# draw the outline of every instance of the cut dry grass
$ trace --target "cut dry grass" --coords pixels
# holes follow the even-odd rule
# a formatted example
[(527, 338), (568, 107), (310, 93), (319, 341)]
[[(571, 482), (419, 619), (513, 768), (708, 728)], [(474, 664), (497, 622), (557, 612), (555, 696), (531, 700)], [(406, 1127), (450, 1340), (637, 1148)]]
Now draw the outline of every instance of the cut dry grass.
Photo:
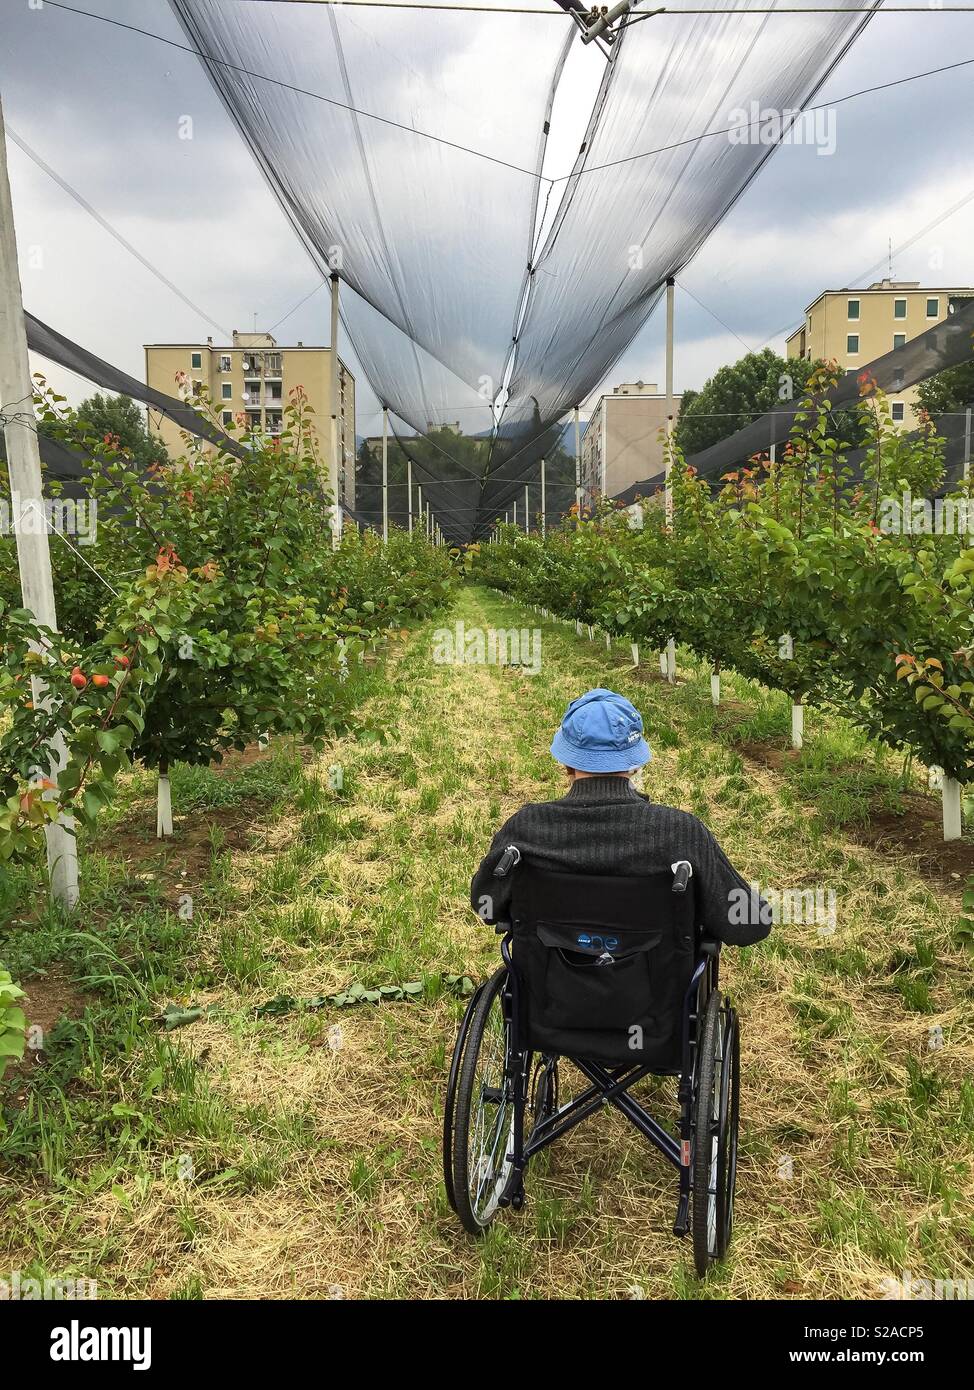
[[(48, 1068), (33, 1071), (0, 1145), (7, 1168), (2, 1221), (8, 1268), (96, 1277), (104, 1297), (879, 1298), (882, 1278), (909, 1268), (919, 1277), (971, 1277), (974, 1113), (969, 959), (953, 936), (957, 902), (919, 877), (914, 866), (846, 839), (776, 771), (747, 761), (721, 738), (696, 676), (675, 688), (639, 680), (622, 655), (544, 623), (542, 674), (533, 678), (508, 667), (434, 665), (429, 625), (395, 650), (373, 687), (367, 719), (383, 739), (337, 742), (295, 780), (246, 767), (247, 787), (273, 785), (277, 801), (256, 806), (250, 835), (193, 862), (199, 906), (190, 922), (175, 920), (168, 878), (133, 904), (118, 897), (131, 875), (105, 835), (96, 864), (95, 946), (68, 947), (64, 929), (46, 919), (22, 955), (26, 971), (66, 952), (77, 983), (88, 990), (105, 951), (113, 951), (147, 995), (124, 991), (51, 1037)], [(497, 940), (467, 909), (468, 878), (501, 821), (522, 803), (560, 794), (561, 781), (546, 748), (567, 700), (599, 683), (623, 689), (639, 703), (656, 756), (645, 774), (646, 792), (704, 816), (744, 874), (766, 886), (835, 889), (837, 930), (824, 936), (815, 924), (781, 925), (760, 947), (724, 953), (724, 977), (742, 1012), (744, 1082), (737, 1232), (729, 1263), (702, 1285), (693, 1280), (688, 1247), (672, 1238), (676, 1175), (619, 1115), (597, 1115), (528, 1171), (526, 1209), (502, 1216), (483, 1242), (470, 1242), (447, 1209), (440, 1172), (441, 1095), (461, 1002), (435, 992), (440, 971), (485, 976), (497, 963)], [(277, 992), (310, 999), (358, 980), (368, 986), (425, 978), (431, 987), (423, 1001), (255, 1018), (254, 1006)], [(466, 589), (448, 621), (509, 627), (538, 621), (494, 597)], [(220, 1012), (164, 1038), (147, 1016), (170, 1001), (219, 1003)], [(233, 788), (218, 795), (197, 777), (190, 788), (216, 825), (242, 805)], [(672, 1082), (649, 1083), (662, 1118), (676, 1115)]]

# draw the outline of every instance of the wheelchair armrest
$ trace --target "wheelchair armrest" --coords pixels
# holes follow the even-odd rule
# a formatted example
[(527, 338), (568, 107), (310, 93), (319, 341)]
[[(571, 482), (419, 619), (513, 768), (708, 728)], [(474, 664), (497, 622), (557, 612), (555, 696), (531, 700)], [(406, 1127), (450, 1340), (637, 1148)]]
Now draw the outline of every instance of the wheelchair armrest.
[(499, 921), (494, 924), (494, 932), (498, 935), (505, 935), (512, 931), (512, 923), (509, 921)]

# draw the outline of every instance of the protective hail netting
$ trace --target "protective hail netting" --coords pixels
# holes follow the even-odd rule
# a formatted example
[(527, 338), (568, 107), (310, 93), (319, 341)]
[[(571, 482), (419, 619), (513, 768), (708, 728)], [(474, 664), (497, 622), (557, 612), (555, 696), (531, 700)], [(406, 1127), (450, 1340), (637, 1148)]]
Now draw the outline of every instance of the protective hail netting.
[[(428, 479), (429, 499), (450, 540), (482, 535), (536, 474), (560, 418), (593, 390), (651, 313), (666, 279), (686, 264), (772, 151), (754, 125), (747, 140), (726, 133), (753, 107), (785, 112), (804, 106), (868, 20), (860, 0), (844, 0), (845, 13), (790, 15), (785, 21), (751, 11), (769, 0), (715, 0), (720, 14), (655, 16), (629, 25), (606, 60), (593, 45), (584, 56), (605, 67), (574, 169), (546, 169), (545, 154), (568, 50), (580, 38), (572, 21), (556, 9), (538, 14), (436, 12), (298, 4), (242, 4), (237, 0), (171, 0), (173, 9), (321, 274), (340, 272), (344, 324), (371, 387), (408, 430), (435, 435), (442, 454), (442, 484)], [(442, 427), (459, 423), (464, 436), (483, 437), (473, 466), (442, 441)]]
[[(860, 401), (860, 377), (867, 376), (887, 395), (894, 396), (931, 377), (971, 359), (974, 336), (974, 295), (951, 297), (946, 318), (907, 343), (842, 376), (835, 387), (827, 393), (831, 414), (836, 423), (844, 416), (855, 415)], [(686, 460), (698, 474), (718, 487), (723, 474), (788, 441), (797, 416), (803, 412), (800, 399), (759, 416), (749, 424)], [(945, 441), (946, 481), (954, 481), (961, 473), (965, 446), (966, 412), (936, 416), (937, 429)], [(635, 482), (617, 497), (628, 504), (640, 496), (650, 496), (665, 481), (662, 470), (650, 477)], [(864, 459), (863, 449), (846, 453), (846, 465), (854, 469)]]

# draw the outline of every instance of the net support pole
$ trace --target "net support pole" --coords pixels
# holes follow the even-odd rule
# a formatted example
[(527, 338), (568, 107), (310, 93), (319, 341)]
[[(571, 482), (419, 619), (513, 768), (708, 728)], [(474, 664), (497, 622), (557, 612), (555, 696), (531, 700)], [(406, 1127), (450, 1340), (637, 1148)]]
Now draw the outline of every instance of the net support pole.
[(342, 524), (341, 501), (339, 494), (339, 371), (338, 342), (340, 302), (339, 297), (339, 275), (333, 270), (330, 277), (331, 297), (331, 348), (329, 385), (330, 407), (330, 440), (328, 484), (332, 497), (332, 513), (331, 522), (333, 547), (337, 548), (341, 538)]
[[(11, 194), (7, 170), (3, 115), (0, 108), (0, 404), (6, 416), (4, 435), (11, 498), (11, 516), (15, 532), (22, 601), (38, 623), (56, 631), (56, 613), (38, 438), (36, 428)], [(79, 896), (77, 852), (71, 818), (63, 815), (45, 830), (50, 889), (54, 901), (68, 910), (74, 907)], [(68, 758), (63, 736), (57, 735), (45, 752), (38, 751), (38, 759), (47, 765), (37, 771), (56, 781)], [(45, 682), (31, 676), (32, 697), (36, 708), (42, 707), (47, 696)]]
[(540, 464), (541, 511), (541, 534), (543, 540), (546, 535), (546, 466), (545, 459), (542, 458)]
[(579, 418), (579, 409), (577, 405), (574, 409), (575, 474), (575, 499), (577, 517), (580, 521), (582, 506), (581, 473), (580, 425)]
[(513, 503), (513, 523), (516, 528), (517, 525), (517, 504), (516, 499)]
[(525, 519), (525, 533), (528, 534), (530, 530), (529, 488), (528, 484), (525, 484), (524, 497)]
[(419, 527), (422, 528), (424, 521), (423, 507), (422, 488), (422, 484), (417, 484), (417, 518)]
[(408, 533), (412, 535), (413, 525), (412, 483), (412, 476), (411, 459), (407, 457), (407, 503)]
[(672, 524), (673, 502), (670, 480), (672, 461), (672, 439), (674, 423), (673, 359), (674, 343), (674, 306), (675, 282), (673, 277), (668, 277), (666, 283), (666, 333), (665, 356), (666, 436), (666, 455), (664, 468), (665, 480), (665, 504), (667, 523)]
[[(675, 280), (671, 275), (666, 282), (666, 336), (665, 369), (666, 412), (665, 507), (667, 526), (673, 525), (673, 499), (671, 483), (672, 455), (672, 441), (674, 425), (673, 357), (674, 353), (674, 312)], [(672, 684), (676, 682), (676, 662), (675, 639), (671, 637), (667, 644), (665, 656), (665, 673), (667, 681)]]
[(382, 531), (384, 544), (388, 544), (389, 534), (389, 504), (388, 481), (388, 409), (383, 406), (382, 460)]
[(972, 407), (967, 407), (965, 417), (965, 438), (964, 449), (963, 478), (965, 482), (969, 480), (970, 475), (972, 437)]

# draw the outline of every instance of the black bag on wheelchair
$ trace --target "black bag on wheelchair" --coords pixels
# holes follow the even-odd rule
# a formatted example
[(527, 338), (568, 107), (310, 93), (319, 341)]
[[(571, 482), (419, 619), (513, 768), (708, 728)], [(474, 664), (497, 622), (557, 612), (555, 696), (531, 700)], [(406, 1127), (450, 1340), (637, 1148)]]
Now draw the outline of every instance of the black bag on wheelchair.
[(681, 1065), (683, 1004), (695, 960), (696, 910), (693, 878), (682, 892), (673, 892), (674, 874), (668, 871), (640, 876), (597, 876), (542, 870), (522, 861), (513, 883), (512, 924), (512, 960), (519, 980), (520, 1029), (528, 1047), (540, 1052), (582, 1057), (610, 1065), (643, 1064), (661, 1071), (679, 1071)]

